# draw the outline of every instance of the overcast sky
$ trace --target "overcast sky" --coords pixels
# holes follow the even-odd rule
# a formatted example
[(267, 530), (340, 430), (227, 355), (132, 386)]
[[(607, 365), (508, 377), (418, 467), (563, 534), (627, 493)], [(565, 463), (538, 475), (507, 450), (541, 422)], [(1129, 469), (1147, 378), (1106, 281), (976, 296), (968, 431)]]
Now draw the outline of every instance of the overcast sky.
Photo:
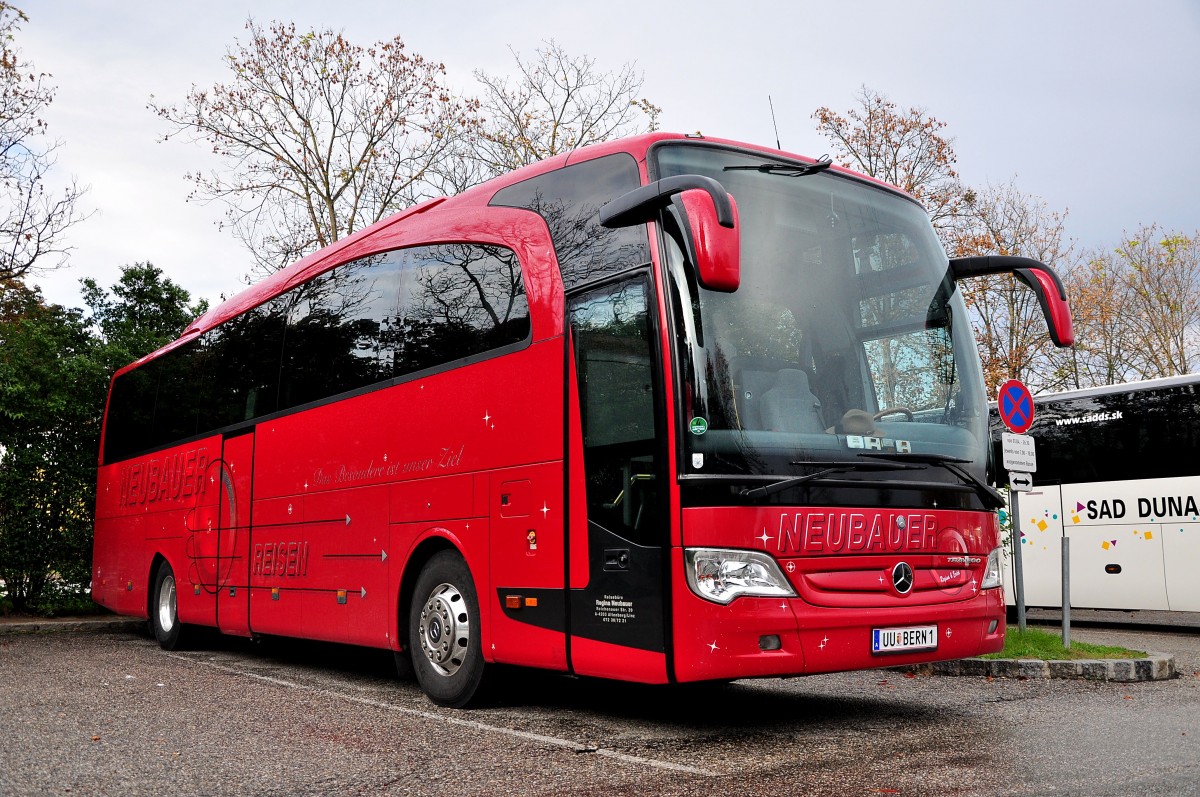
[(30, 18), (17, 41), (26, 58), (55, 77), (58, 96), (46, 115), (52, 134), (64, 142), (57, 171), (91, 187), (83, 202), (95, 215), (70, 231), (71, 266), (35, 279), (51, 301), (79, 306), (78, 280), (89, 275), (111, 286), (123, 265), (149, 260), (198, 298), (238, 291), (252, 261), (229, 234), (216, 230), (221, 207), (186, 202), (185, 171), (214, 166), (203, 146), (177, 141), (157, 143), (165, 127), (145, 106), (152, 95), (161, 103), (180, 103), (193, 84), (204, 88), (228, 79), (221, 58), (235, 40), (246, 38), (245, 21), (293, 20), (301, 29), (333, 27), (359, 45), (400, 35), (411, 51), (446, 64), (450, 83), (461, 92), (474, 92), (473, 70), (503, 75), (514, 68), (509, 47), (526, 54), (551, 37), (573, 55), (591, 55), (605, 71), (633, 61), (645, 75), (644, 95), (662, 108), (661, 127), (767, 144), (775, 139), (767, 96), (772, 98), (783, 148), (816, 157), (830, 148), (815, 131), (811, 113), (824, 104), (844, 113), (863, 84), (887, 95), (902, 107), (921, 106), (949, 126), (963, 180), (976, 188), (1013, 180), (1020, 191), (1043, 198), (1052, 210), (1068, 212), (1068, 232), (1082, 248), (1114, 246), (1124, 231), (1153, 223), (1192, 235), (1200, 229), (1200, 3), (1195, 0), (933, 2), (855, 0), (721, 3), (705, 0), (677, 3), (613, 0), (597, 3), (453, 0), (445, 3), (364, 0), (167, 3), (160, 0), (15, 0)]

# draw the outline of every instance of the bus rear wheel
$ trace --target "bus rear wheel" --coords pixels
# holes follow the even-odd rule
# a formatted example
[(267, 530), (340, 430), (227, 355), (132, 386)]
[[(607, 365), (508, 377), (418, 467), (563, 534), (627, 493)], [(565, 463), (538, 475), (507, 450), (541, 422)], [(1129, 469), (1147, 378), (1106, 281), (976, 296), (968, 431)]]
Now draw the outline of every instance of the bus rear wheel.
[(478, 600), (469, 569), (462, 557), (453, 551), (443, 551), (436, 554), (426, 563), (416, 582), (409, 617), (409, 643), (413, 666), (418, 683), (430, 700), (439, 705), (458, 708), (465, 707), (479, 694), (485, 667), (481, 649)]
[(155, 638), (164, 650), (179, 650), (188, 636), (178, 618), (177, 605), (177, 587), (172, 568), (165, 562), (159, 566), (155, 576), (150, 611), (150, 622)]

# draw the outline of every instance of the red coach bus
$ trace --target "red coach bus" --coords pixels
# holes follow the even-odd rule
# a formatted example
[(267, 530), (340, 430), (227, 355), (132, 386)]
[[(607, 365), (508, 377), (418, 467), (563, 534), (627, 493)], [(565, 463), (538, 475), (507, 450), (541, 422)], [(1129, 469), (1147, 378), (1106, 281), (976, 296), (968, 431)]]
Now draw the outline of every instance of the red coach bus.
[(1001, 648), (1005, 631), (995, 491), (987, 485), (988, 409), (976, 348), (956, 280), (1013, 271), (1037, 292), (1056, 343), (1070, 344), (1070, 314), (1058, 279), (1041, 263), (1013, 258), (947, 259), (923, 210), (906, 194), (827, 163), (727, 141), (657, 133), (582, 149), (514, 172), (456, 196), (423, 202), (308, 257), (197, 318), (177, 341), (117, 372), (110, 387), (98, 478), (93, 591), (96, 601), (121, 614), (147, 617), (160, 644), (173, 649), (198, 625), (237, 635), (282, 635), (390, 649), (437, 704), (465, 706), (494, 663), (649, 683), (685, 682), (826, 672), (968, 656)]

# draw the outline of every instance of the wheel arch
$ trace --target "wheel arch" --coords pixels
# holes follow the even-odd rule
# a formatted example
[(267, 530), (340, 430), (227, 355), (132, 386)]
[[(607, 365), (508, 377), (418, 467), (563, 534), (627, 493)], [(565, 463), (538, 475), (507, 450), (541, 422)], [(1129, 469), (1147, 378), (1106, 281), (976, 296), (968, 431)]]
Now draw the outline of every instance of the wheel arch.
[(154, 589), (159, 569), (164, 565), (169, 565), (167, 558), (160, 552), (155, 552), (150, 563), (147, 584), (147, 591), (145, 605), (146, 617), (149, 620), (154, 609), (154, 602), (156, 598)]
[(461, 557), (466, 558), (462, 550), (449, 538), (438, 535), (433, 535), (424, 539), (415, 547), (405, 563), (400, 580), (397, 602), (395, 609), (397, 621), (397, 643), (402, 651), (408, 651), (409, 610), (413, 597), (418, 576), (429, 560), (436, 554), (442, 551), (454, 551)]

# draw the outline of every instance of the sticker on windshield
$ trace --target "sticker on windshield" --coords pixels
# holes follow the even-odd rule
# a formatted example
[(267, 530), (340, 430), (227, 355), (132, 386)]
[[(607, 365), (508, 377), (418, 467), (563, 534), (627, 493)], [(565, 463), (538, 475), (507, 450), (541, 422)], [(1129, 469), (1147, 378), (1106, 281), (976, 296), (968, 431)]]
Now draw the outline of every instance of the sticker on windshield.
[(705, 434), (708, 428), (708, 423), (703, 417), (694, 417), (689, 424), (689, 429), (692, 434), (697, 436)]
[(704, 453), (692, 453), (692, 465), (694, 469), (699, 469), (703, 468), (704, 464)]
[(894, 451), (898, 453), (912, 453), (911, 441), (856, 435), (846, 435), (846, 447), (853, 449), (862, 449), (878, 451)]

